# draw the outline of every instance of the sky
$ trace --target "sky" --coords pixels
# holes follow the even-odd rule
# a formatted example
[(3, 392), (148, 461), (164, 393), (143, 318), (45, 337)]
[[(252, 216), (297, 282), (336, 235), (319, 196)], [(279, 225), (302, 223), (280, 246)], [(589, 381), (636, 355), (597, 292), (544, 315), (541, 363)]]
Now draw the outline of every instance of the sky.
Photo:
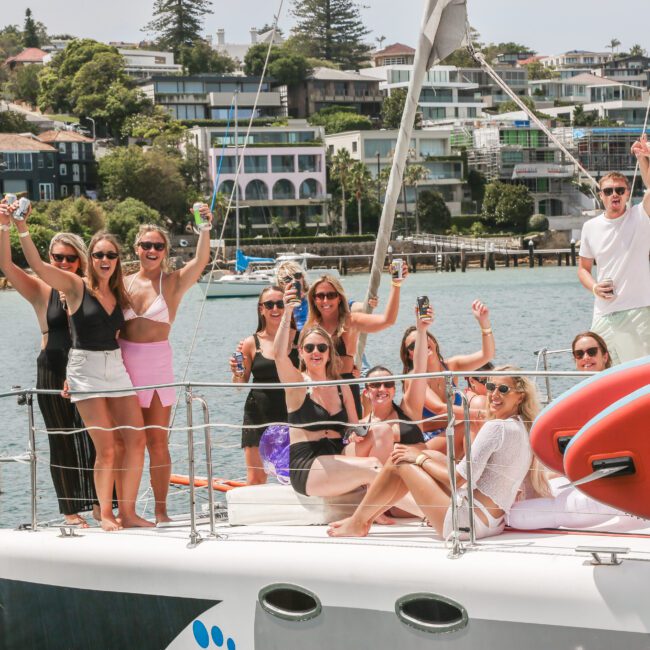
[[(604, 51), (612, 38), (620, 40), (624, 50), (637, 43), (650, 52), (650, 29), (648, 19), (649, 0), (542, 0), (468, 0), (468, 9), (471, 25), (479, 31), (483, 42), (499, 42), (514, 41), (528, 46), (540, 54), (557, 54), (572, 49)], [(50, 33), (69, 33), (104, 41), (138, 41), (146, 36), (140, 29), (151, 19), (153, 0), (28, 0), (28, 2), (5, 2), (0, 16), (0, 26), (12, 23), (22, 25), (25, 8), (30, 7), (35, 19), (45, 23)], [(293, 22), (290, 13), (292, 0), (212, 0), (214, 13), (205, 17), (205, 34), (214, 34), (217, 28), (225, 28), (227, 42), (236, 43), (248, 42), (250, 29), (271, 22), (282, 1), (280, 26), (287, 32)], [(370, 40), (385, 35), (384, 46), (396, 41), (415, 46), (423, 5), (422, 0), (364, 0), (363, 18), (371, 31)]]

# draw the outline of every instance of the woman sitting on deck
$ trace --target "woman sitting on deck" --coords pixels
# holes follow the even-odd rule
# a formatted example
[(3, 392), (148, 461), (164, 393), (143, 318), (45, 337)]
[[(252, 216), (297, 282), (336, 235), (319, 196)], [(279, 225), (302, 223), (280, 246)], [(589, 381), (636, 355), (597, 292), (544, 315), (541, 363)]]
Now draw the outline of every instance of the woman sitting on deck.
[[(494, 377), (487, 383), (488, 397), (488, 419), (479, 431), (471, 451), (472, 478), (474, 483), (475, 525), (476, 538), (482, 538), (499, 534), (505, 526), (505, 518), (529, 473), (532, 484), (538, 494), (548, 494), (548, 488), (541, 467), (532, 454), (528, 439), (529, 428), (539, 409), (536, 387), (526, 377), (514, 375)], [(451, 533), (450, 482), (447, 457), (434, 449), (421, 452), (407, 446), (397, 444), (389, 462), (369, 489), (361, 504), (350, 518), (332, 524), (328, 532), (332, 536), (366, 536), (374, 518), (410, 492), (419, 509), (441, 538), (445, 538)], [(463, 459), (456, 467), (459, 527), (467, 527), (469, 523), (468, 493), (466, 485), (467, 459)], [(513, 370), (507, 366), (497, 370)]]
[[(375, 333), (394, 325), (398, 315), (401, 283), (408, 275), (407, 265), (403, 264), (402, 279), (393, 279), (386, 309), (383, 314), (369, 314), (362, 312), (351, 312), (344, 290), (338, 279), (329, 275), (324, 275), (312, 285), (308, 293), (309, 305), (309, 316), (304, 328), (320, 325), (332, 338), (337, 355), (341, 360), (340, 377), (354, 379), (354, 358), (360, 333)], [(350, 386), (354, 399), (357, 416), (361, 418), (362, 410), (358, 383)]]

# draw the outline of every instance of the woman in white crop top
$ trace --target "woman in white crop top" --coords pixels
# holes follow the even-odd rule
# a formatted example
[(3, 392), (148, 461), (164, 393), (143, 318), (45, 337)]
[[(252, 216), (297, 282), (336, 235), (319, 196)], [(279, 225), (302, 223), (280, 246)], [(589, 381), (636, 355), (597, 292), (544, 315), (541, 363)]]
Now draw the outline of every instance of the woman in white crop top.
[[(539, 409), (536, 388), (530, 380), (521, 376), (497, 376), (488, 380), (488, 419), (478, 433), (471, 449), (475, 531), (477, 539), (499, 534), (505, 526), (505, 518), (528, 474), (535, 491), (542, 496), (548, 494), (548, 485), (539, 463), (535, 460), (529, 445), (528, 430)], [(391, 459), (371, 486), (359, 507), (351, 517), (332, 524), (328, 532), (332, 536), (366, 536), (374, 517), (410, 493), (415, 502), (409, 510), (425, 517), (442, 538), (446, 538), (451, 532), (450, 483), (446, 456), (438, 451), (426, 450), (422, 452), (403, 445), (396, 445)], [(467, 458), (456, 465), (457, 499), (460, 527), (467, 527), (470, 513), (467, 503), (466, 470)], [(514, 370), (508, 366), (496, 370)]]
[[(171, 348), (169, 342), (170, 329), (182, 298), (189, 288), (197, 282), (210, 260), (210, 232), (212, 215), (208, 206), (203, 204), (200, 211), (206, 223), (201, 229), (194, 258), (179, 270), (170, 271), (168, 264), (170, 241), (166, 230), (154, 225), (144, 225), (140, 227), (135, 243), (135, 251), (140, 263), (140, 270), (124, 280), (131, 306), (124, 310), (125, 325), (118, 340), (126, 368), (134, 387), (173, 383), (174, 379)], [(170, 522), (167, 512), (166, 501), (171, 471), (171, 460), (168, 447), (168, 431), (171, 408), (176, 398), (175, 388), (137, 390), (137, 394), (146, 426), (153, 427), (146, 429), (147, 444), (150, 460), (150, 473), (155, 502), (156, 522)]]

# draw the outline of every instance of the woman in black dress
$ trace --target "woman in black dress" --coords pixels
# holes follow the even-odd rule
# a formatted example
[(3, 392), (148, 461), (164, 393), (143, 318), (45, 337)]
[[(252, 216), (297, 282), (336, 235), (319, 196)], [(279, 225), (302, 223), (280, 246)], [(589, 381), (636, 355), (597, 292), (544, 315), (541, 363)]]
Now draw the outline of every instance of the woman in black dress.
[[(28, 274), (12, 262), (9, 235), (11, 209), (5, 204), (0, 204), (0, 268), (12, 285), (34, 308), (42, 334), (42, 346), (37, 361), (37, 389), (61, 390), (64, 384), (71, 339), (64, 297), (36, 276)], [(94, 447), (86, 431), (70, 434), (49, 434), (50, 460), (50, 470), (60, 510), (67, 524), (87, 524), (79, 513), (95, 509), (95, 516), (99, 516), (93, 478), (95, 455)], [(86, 247), (79, 236), (68, 233), (59, 233), (52, 239), (49, 249), (50, 263), (60, 269), (83, 276), (87, 265)], [(43, 395), (39, 393), (37, 400), (47, 429), (53, 431), (81, 429), (83, 424), (75, 407), (69, 400), (53, 394)]]

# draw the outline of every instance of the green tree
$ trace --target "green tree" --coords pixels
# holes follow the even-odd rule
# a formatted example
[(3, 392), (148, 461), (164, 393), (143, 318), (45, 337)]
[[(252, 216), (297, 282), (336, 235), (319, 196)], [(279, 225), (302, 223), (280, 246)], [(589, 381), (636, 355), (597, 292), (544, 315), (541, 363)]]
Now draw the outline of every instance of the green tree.
[(558, 72), (552, 67), (545, 66), (538, 61), (534, 61), (521, 67), (527, 70), (529, 80), (544, 80), (558, 77)]
[(341, 65), (345, 69), (359, 69), (368, 59), (370, 48), (364, 41), (370, 32), (364, 25), (361, 17), (359, 4), (354, 0), (294, 0), (293, 13), (297, 21), (292, 33), (301, 53), (306, 56), (329, 60)]
[(84, 112), (82, 104), (78, 104), (79, 115), (86, 115), (101, 120), (114, 137), (118, 137), (123, 127), (124, 122), (130, 115), (137, 114), (143, 111), (149, 111), (153, 108), (151, 102), (139, 89), (124, 85), (121, 81), (115, 81), (107, 88), (105, 105), (98, 108), (94, 115), (89, 112)]
[(125, 118), (121, 130), (122, 137), (131, 137), (146, 140), (152, 139), (164, 134), (176, 136), (180, 136), (185, 131), (185, 127), (177, 120), (172, 117), (170, 113), (161, 106), (157, 105), (152, 107), (150, 111), (132, 114)]
[[(517, 103), (512, 100), (506, 100), (508, 101), (501, 102), (498, 107), (498, 112), (503, 113), (522, 110)], [(532, 110), (536, 108), (533, 100), (530, 97), (522, 96), (520, 98), (525, 105)]]
[(339, 181), (342, 199), (341, 200), (341, 235), (347, 234), (346, 207), (346, 190), (349, 183), (350, 175), (350, 170), (352, 163), (350, 152), (346, 149), (341, 148), (331, 157), (330, 168), (330, 173), (333, 179)]
[(40, 88), (38, 77), (39, 71), (36, 65), (18, 66), (11, 75), (5, 87), (7, 92), (15, 99), (26, 102), (31, 105), (35, 105), (37, 101)]
[(489, 225), (521, 232), (525, 231), (528, 221), (534, 211), (534, 200), (526, 186), (519, 184), (506, 184), (499, 182), (494, 182), (486, 186), (482, 218)]
[(451, 214), (441, 194), (427, 190), (423, 190), (419, 194), (416, 204), (416, 218), (424, 232), (431, 233), (444, 233), (451, 225)]
[(210, 44), (203, 39), (198, 39), (189, 45), (182, 45), (180, 53), (180, 62), (184, 67), (187, 74), (192, 75), (203, 73), (214, 73), (221, 74), (234, 72), (236, 68), (235, 61), (226, 54), (214, 50)]
[[(56, 232), (50, 228), (39, 224), (30, 225), (30, 238), (36, 246), (42, 258), (46, 259), (48, 254), (49, 244)], [(10, 234), (10, 243), (12, 254), (12, 260), (19, 266), (24, 267), (28, 266), (25, 258), (17, 231), (13, 228)]]
[(0, 111), (0, 133), (21, 133), (28, 132), (37, 133), (38, 129), (34, 124), (30, 123), (24, 115), (15, 111), (8, 110), (6, 111)]
[(7, 58), (18, 54), (23, 49), (22, 38), (22, 34), (17, 25), (8, 25), (0, 30), (0, 61), (3, 61)]
[(164, 225), (163, 220), (157, 210), (151, 208), (141, 201), (130, 197), (122, 201), (113, 205), (107, 215), (106, 222), (106, 230), (118, 237), (127, 250), (132, 250), (140, 224), (149, 224)]
[[(304, 81), (311, 72), (311, 67), (306, 57), (300, 54), (287, 44), (272, 46), (269, 56), (268, 75), (274, 79), (278, 84), (294, 85)], [(268, 51), (268, 43), (257, 43), (249, 48), (244, 58), (244, 72), (250, 76), (258, 76), (262, 74)]]
[(593, 125), (594, 121), (594, 115), (585, 113), (583, 106), (581, 104), (577, 104), (574, 109), (572, 115), (572, 122), (571, 120), (573, 126), (588, 126)]
[[(391, 129), (395, 129), (400, 127), (405, 104), (407, 96), (407, 89), (403, 88), (397, 88), (392, 90), (389, 96), (384, 99), (381, 110), (382, 124), (384, 128)], [(422, 113), (416, 112), (414, 123), (414, 128), (420, 128), (422, 120)]]
[(123, 200), (130, 197), (137, 199), (178, 223), (182, 223), (186, 215), (187, 203), (187, 187), (180, 170), (180, 159), (159, 150), (143, 151), (139, 146), (118, 147), (99, 161), (98, 172), (102, 196), (108, 199)]
[(486, 180), (485, 176), (480, 172), (471, 168), (467, 175), (467, 182), (470, 192), (471, 200), (475, 202), (477, 207), (477, 212), (481, 211), (485, 192)]
[(23, 29), (22, 41), (25, 48), (40, 48), (41, 44), (36, 23), (33, 18), (31, 10), (28, 7), (25, 11), (25, 19)]
[(314, 114), (309, 120), (310, 124), (323, 126), (326, 134), (331, 134), (357, 130), (371, 130), (373, 125), (371, 120), (366, 116), (361, 115), (345, 110), (345, 111)]
[(91, 238), (94, 233), (104, 228), (106, 216), (102, 206), (98, 202), (83, 198), (77, 198), (71, 197), (60, 202), (60, 206), (57, 217), (57, 226), (62, 231), (75, 233), (79, 235), (87, 241)]
[[(418, 191), (418, 183), (429, 178), (429, 170), (424, 166), (420, 164), (409, 164), (405, 169), (403, 177), (403, 183), (405, 187), (413, 187), (415, 192), (416, 205), (417, 207)], [(415, 214), (416, 226), (416, 233), (420, 232), (419, 216), (416, 208)]]
[(612, 38), (609, 43), (606, 47), (612, 51), (612, 56), (614, 59), (614, 54), (617, 49), (621, 44), (620, 40), (616, 38)]
[(213, 13), (210, 0), (154, 0), (153, 14), (154, 18), (145, 26), (144, 30), (157, 34), (157, 43), (161, 48), (173, 51), (178, 60), (184, 46), (190, 46), (199, 39), (202, 30), (204, 15)]
[(361, 235), (363, 230), (362, 223), (362, 199), (367, 193), (372, 181), (372, 177), (367, 167), (361, 160), (351, 163), (349, 170), (349, 186), (356, 200), (357, 205), (358, 227), (358, 234)]
[(635, 44), (630, 48), (629, 55), (632, 56), (645, 56), (646, 54), (646, 50), (639, 44)]

